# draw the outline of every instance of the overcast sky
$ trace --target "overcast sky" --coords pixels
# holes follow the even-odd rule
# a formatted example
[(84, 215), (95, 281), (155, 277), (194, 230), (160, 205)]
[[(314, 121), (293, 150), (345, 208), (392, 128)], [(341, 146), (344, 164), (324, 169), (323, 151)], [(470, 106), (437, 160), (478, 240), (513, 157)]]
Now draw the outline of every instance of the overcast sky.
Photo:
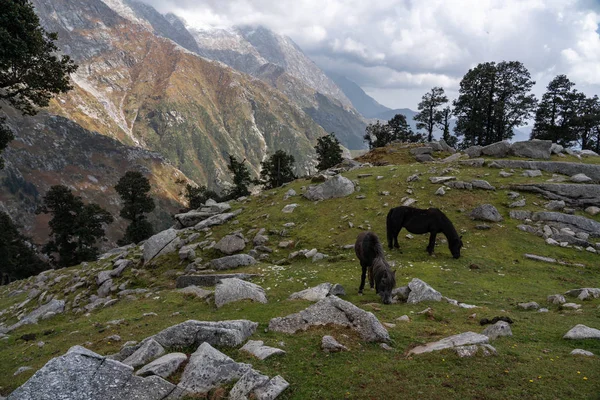
[(565, 74), (577, 84), (576, 88), (590, 94), (600, 94), (600, 0), (347, 0), (143, 0), (164, 13), (171, 12), (181, 16), (192, 25), (200, 27), (223, 27), (246, 24), (259, 24), (290, 37), (322, 68), (343, 74), (360, 85), (365, 91), (381, 103), (392, 108), (416, 108), (420, 97), (433, 86), (443, 86), (451, 97), (455, 97), (462, 77), (470, 68), (481, 62), (489, 61), (516, 60), (523, 62), (536, 82), (535, 93), (540, 96), (551, 79), (558, 74)]

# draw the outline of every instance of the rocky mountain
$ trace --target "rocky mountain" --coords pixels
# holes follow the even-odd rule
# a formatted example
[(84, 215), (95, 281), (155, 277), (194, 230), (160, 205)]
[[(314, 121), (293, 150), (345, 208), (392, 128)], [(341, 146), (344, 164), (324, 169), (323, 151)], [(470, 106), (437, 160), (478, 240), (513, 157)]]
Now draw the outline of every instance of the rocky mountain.
[(2, 108), (8, 115), (8, 122), (15, 134), (15, 138), (3, 154), (7, 166), (0, 172), (0, 210), (7, 212), (22, 228), (23, 232), (39, 243), (46, 242), (49, 231), (47, 224), (49, 216), (44, 214), (35, 215), (35, 211), (50, 186), (60, 184), (67, 186), (86, 202), (97, 202), (115, 217), (115, 222), (108, 227), (107, 233), (108, 241), (101, 246), (108, 249), (122, 236), (127, 223), (119, 217), (120, 199), (113, 187), (126, 170), (138, 170), (150, 179), (152, 187), (152, 196), (157, 204), (156, 210), (150, 214), (150, 219), (156, 229), (164, 229), (172, 224), (171, 215), (184, 205), (180, 193), (182, 188), (176, 181), (189, 182), (185, 175), (159, 154), (136, 147), (127, 146), (112, 138), (92, 132), (65, 118), (44, 112), (35, 117), (21, 117), (6, 107)]
[[(229, 179), (226, 167), (229, 153), (248, 161), (254, 173), (258, 173), (260, 162), (270, 153), (281, 148), (295, 156), (298, 174), (306, 173), (314, 163), (314, 146), (316, 138), (326, 133), (315, 122), (280, 92), (259, 80), (238, 72), (219, 63), (207, 60), (156, 34), (149, 20), (157, 25), (152, 9), (145, 7), (141, 13), (118, 1), (85, 0), (78, 2), (61, 2), (54, 0), (35, 0), (34, 4), (44, 27), (59, 34), (59, 46), (72, 56), (81, 67), (72, 77), (76, 88), (53, 103), (51, 111), (75, 121), (87, 129), (97, 131), (125, 143), (161, 153), (188, 176), (200, 184), (215, 186), (220, 180)], [(168, 26), (162, 26), (163, 33)]]
[(366, 118), (374, 118), (378, 115), (382, 114), (391, 110), (391, 109), (379, 103), (373, 98), (366, 93), (364, 91), (359, 85), (342, 75), (330, 71), (326, 73), (340, 88), (348, 98), (359, 113), (363, 115)]

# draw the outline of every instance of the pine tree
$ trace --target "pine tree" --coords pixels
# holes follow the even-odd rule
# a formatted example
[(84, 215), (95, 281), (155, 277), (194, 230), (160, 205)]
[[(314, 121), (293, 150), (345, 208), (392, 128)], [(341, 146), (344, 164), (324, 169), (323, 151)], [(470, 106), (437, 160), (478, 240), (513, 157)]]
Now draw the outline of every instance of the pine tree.
[(332, 132), (331, 134), (318, 138), (315, 148), (317, 155), (318, 163), (316, 167), (318, 171), (326, 170), (342, 162), (343, 158), (342, 155), (343, 151), (337, 138), (336, 138)]
[(208, 199), (211, 199), (217, 201), (221, 201), (220, 197), (217, 193), (213, 191), (208, 189), (205, 185), (199, 186), (193, 186), (187, 183), (184, 196), (188, 201), (188, 207), (191, 209), (197, 209), (203, 206)]
[(378, 121), (373, 124), (369, 124), (366, 128), (366, 132), (363, 138), (367, 143), (370, 149), (380, 147), (384, 147), (392, 141), (392, 135), (389, 126), (386, 124), (382, 124)]
[(135, 171), (128, 171), (120, 179), (115, 188), (123, 201), (124, 205), (120, 212), (120, 216), (131, 221), (126, 230), (124, 237), (118, 243), (122, 245), (132, 243), (137, 243), (153, 235), (153, 228), (150, 222), (146, 218), (145, 214), (154, 210), (155, 206), (154, 200), (147, 195), (151, 188), (148, 179), (139, 172)]
[(422, 99), (418, 106), (419, 113), (415, 115), (414, 120), (417, 121), (417, 129), (424, 129), (427, 134), (427, 141), (430, 142), (433, 140), (433, 131), (436, 125), (440, 124), (442, 117), (439, 107), (448, 102), (448, 98), (445, 96), (444, 89), (440, 87), (433, 87), (431, 91), (423, 95)]
[[(69, 74), (75, 71), (76, 67), (68, 56), (57, 56), (58, 49), (54, 42), (57, 40), (57, 33), (47, 33), (42, 27), (30, 1), (26, 0), (0, 0), (0, 99), (5, 101), (25, 115), (35, 115), (38, 107), (43, 107), (47, 106), (52, 95), (70, 90)], [(11, 130), (5, 123), (5, 117), (0, 117), (0, 153), (13, 138)], [(3, 165), (3, 161), (0, 157), (0, 169)]]
[(248, 196), (250, 193), (248, 186), (253, 182), (253, 180), (250, 175), (250, 173), (245, 163), (245, 160), (239, 161), (233, 155), (229, 154), (230, 162), (228, 166), (229, 171), (233, 174), (233, 188), (228, 192), (227, 198), (231, 199), (235, 199), (244, 196)]
[[(74, 195), (65, 185), (56, 185), (51, 187), (44, 197), (39, 212), (53, 215), (49, 223), (51, 231), (51, 240), (44, 246), (43, 251), (61, 267), (71, 266), (86, 261), (94, 260), (98, 254), (98, 250), (94, 243), (105, 235), (104, 225), (113, 222), (113, 217), (105, 210), (95, 203), (84, 204), (82, 198)], [(59, 257), (57, 262), (54, 256), (56, 252)]]
[(438, 124), (438, 126), (442, 131), (442, 139), (450, 146), (456, 148), (458, 143), (458, 138), (450, 133), (450, 121), (453, 115), (451, 107), (448, 106), (440, 111), (441, 115), (441, 119)]
[(293, 165), (295, 161), (294, 157), (281, 150), (278, 150), (266, 160), (261, 163), (261, 168), (259, 184), (263, 185), (265, 189), (270, 189), (278, 187), (288, 182), (292, 181), (297, 178), (293, 172)]
[(375, 124), (369, 124), (366, 128), (366, 132), (363, 139), (368, 143), (370, 149), (379, 147), (383, 147), (394, 141), (411, 142), (419, 142), (423, 140), (422, 135), (413, 132), (406, 120), (406, 117), (402, 114), (397, 114), (385, 124), (381, 124), (378, 120)]

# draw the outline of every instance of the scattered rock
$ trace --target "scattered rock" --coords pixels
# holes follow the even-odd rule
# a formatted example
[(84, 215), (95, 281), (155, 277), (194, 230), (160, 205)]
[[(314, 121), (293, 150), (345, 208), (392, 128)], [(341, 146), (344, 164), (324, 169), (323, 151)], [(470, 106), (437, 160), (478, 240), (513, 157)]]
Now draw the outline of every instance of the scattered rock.
[(230, 278), (228, 279), (222, 279), (217, 285), (215, 289), (215, 303), (218, 309), (219, 308), (226, 304), (233, 302), (247, 299), (263, 303), (268, 303), (264, 289), (258, 285), (236, 278)]
[(136, 375), (143, 376), (157, 375), (163, 378), (167, 378), (173, 374), (187, 359), (186, 355), (182, 353), (170, 353), (159, 358), (146, 365), (137, 372)]
[(330, 353), (333, 352), (348, 351), (349, 349), (345, 346), (336, 341), (336, 339), (332, 336), (327, 335), (322, 337), (321, 347), (323, 351)]
[(193, 286), (210, 287), (214, 286), (223, 279), (234, 278), (248, 280), (259, 275), (253, 274), (239, 273), (237, 274), (214, 274), (192, 275), (183, 275), (178, 277), (176, 283), (176, 288), (184, 288), (189, 286)]
[(600, 329), (591, 328), (581, 324), (578, 324), (566, 333), (563, 337), (563, 339), (576, 339), (574, 340), (583, 339), (600, 339)]
[(551, 295), (547, 297), (547, 302), (553, 304), (564, 304), (566, 301), (563, 295), (557, 294), (553, 295)]
[(396, 321), (403, 322), (410, 322), (410, 317), (409, 319), (408, 315), (403, 315), (400, 317), (396, 318)]
[(526, 199), (524, 198), (509, 204), (509, 208), (522, 207), (524, 207), (526, 204)]
[(581, 173), (571, 176), (570, 181), (577, 183), (585, 183), (593, 181), (593, 179), (582, 173)]
[(507, 141), (502, 141), (480, 148), (481, 154), (490, 156), (498, 158), (502, 158), (507, 156), (509, 152), (510, 148), (510, 143)]
[(494, 206), (490, 204), (485, 204), (474, 208), (470, 214), (469, 214), (472, 219), (479, 220), (495, 222), (499, 222), (503, 220), (502, 216)]
[(544, 207), (549, 210), (554, 211), (558, 211), (564, 209), (566, 205), (564, 201), (562, 200), (553, 200), (547, 203), (546, 203)]
[(350, 180), (340, 175), (336, 175), (336, 176), (327, 181), (322, 184), (315, 186), (309, 186), (304, 195), (305, 198), (312, 201), (323, 200), (333, 198), (345, 197), (351, 194), (355, 191), (354, 183)]
[(487, 344), (489, 340), (488, 336), (471, 332), (466, 332), (456, 335), (450, 336), (439, 341), (433, 342), (420, 346), (414, 348), (409, 351), (407, 355), (419, 354), (463, 346), (483, 344)]
[(281, 376), (277, 375), (270, 380), (264, 385), (259, 386), (254, 390), (254, 394), (257, 400), (272, 400), (276, 398), (284, 391), (289, 387), (289, 383)]
[(189, 320), (167, 328), (157, 334), (150, 337), (166, 348), (190, 347), (199, 345), (204, 342), (207, 342), (214, 346), (238, 347), (248, 339), (255, 331), (258, 325), (257, 323), (247, 320), (205, 321)]
[(173, 242), (177, 236), (177, 231), (172, 228), (163, 231), (158, 233), (147, 239), (144, 243), (143, 248), (144, 248), (143, 253), (144, 262), (148, 262), (160, 254), (166, 254), (176, 250), (175, 246), (168, 246)]
[(440, 187), (436, 190), (435, 195), (441, 196), (444, 196), (446, 193), (443, 187)]
[(600, 207), (592, 206), (585, 208), (585, 212), (593, 216), (594, 216), (600, 213)]
[(530, 302), (526, 303), (518, 303), (518, 307), (524, 310), (528, 310), (532, 309), (536, 310), (539, 309), (539, 304), (535, 302)]
[(407, 299), (407, 303), (411, 304), (415, 304), (424, 301), (441, 301), (442, 295), (436, 290), (420, 279), (414, 278), (408, 285), (410, 292)]
[(211, 267), (216, 270), (223, 270), (232, 269), (255, 264), (256, 260), (252, 257), (246, 254), (236, 254), (216, 259), (210, 260)]
[(499, 337), (506, 336), (512, 336), (512, 332), (509, 323), (504, 321), (499, 321), (485, 328), (482, 334), (488, 336), (490, 340), (494, 340)]
[(581, 349), (573, 349), (570, 354), (576, 356), (578, 355), (583, 356), (592, 357), (595, 355), (592, 352)]
[(281, 213), (291, 213), (295, 210), (294, 209), (298, 207), (299, 205), (295, 203), (291, 204), (289, 204), (284, 207), (281, 211), (283, 212)]
[(442, 183), (454, 180), (456, 180), (456, 177), (454, 176), (443, 176), (439, 177), (430, 177), (429, 179), (431, 183), (435, 184)]
[(525, 170), (522, 174), (523, 176), (528, 177), (537, 177), (542, 176), (542, 174), (541, 170)]
[(534, 140), (523, 141), (512, 143), (510, 146), (510, 153), (516, 156), (521, 157), (531, 158), (538, 159), (550, 159), (552, 145), (552, 141), (548, 140), (544, 140), (532, 139)]
[(217, 242), (214, 248), (218, 250), (222, 253), (227, 255), (231, 255), (238, 252), (242, 251), (245, 247), (246, 243), (244, 237), (240, 232), (235, 234), (227, 235)]
[(149, 362), (161, 356), (165, 353), (165, 349), (156, 341), (152, 339), (149, 339), (142, 344), (133, 354), (125, 359), (123, 363), (130, 366), (134, 368), (144, 365)]
[(294, 293), (289, 296), (289, 300), (300, 299), (316, 302), (324, 299), (331, 294), (336, 295), (341, 295), (345, 294), (344, 288), (340, 284), (333, 285), (330, 283), (322, 283), (315, 287), (306, 289), (299, 292)]
[(561, 305), (561, 309), (566, 309), (577, 310), (581, 308), (581, 305), (574, 303), (565, 303)]
[(278, 348), (271, 347), (265, 346), (263, 341), (259, 341), (249, 340), (240, 350), (245, 351), (253, 355), (261, 360), (263, 360), (277, 354), (285, 354), (286, 352)]
[(386, 342), (390, 340), (389, 335), (386, 329), (372, 313), (363, 310), (348, 302), (341, 299), (336, 296), (330, 296), (297, 313), (282, 317), (273, 318), (269, 323), (269, 330), (286, 333), (294, 333), (300, 330), (305, 330), (312, 326), (317, 326), (330, 324), (339, 325), (351, 328), (359, 333), (363, 340), (370, 342)]
[(200, 288), (200, 287), (193, 285), (189, 285), (191, 286), (187, 286), (184, 288), (178, 289), (178, 292), (184, 294), (193, 295), (196, 297), (200, 299), (204, 299), (210, 297), (213, 293), (212, 291)]

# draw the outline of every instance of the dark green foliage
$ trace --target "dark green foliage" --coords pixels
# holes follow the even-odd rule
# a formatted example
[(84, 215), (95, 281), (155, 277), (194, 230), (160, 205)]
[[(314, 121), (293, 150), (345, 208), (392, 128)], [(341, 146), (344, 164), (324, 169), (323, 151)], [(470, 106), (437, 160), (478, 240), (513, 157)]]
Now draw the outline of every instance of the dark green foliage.
[(235, 199), (243, 196), (247, 196), (251, 193), (248, 188), (253, 181), (244, 160), (239, 162), (234, 155), (229, 154), (230, 162), (228, 166), (229, 171), (233, 174), (233, 188), (228, 192), (226, 197), (229, 199)]
[(433, 87), (431, 91), (423, 95), (422, 99), (418, 106), (419, 113), (415, 115), (414, 120), (417, 121), (417, 129), (424, 129), (427, 133), (427, 141), (430, 142), (433, 140), (433, 131), (436, 125), (440, 124), (442, 121), (442, 113), (438, 108), (449, 101), (448, 100), (444, 93), (444, 89), (440, 87)]
[(197, 209), (203, 206), (208, 199), (212, 199), (216, 201), (221, 201), (220, 196), (215, 192), (211, 190), (208, 190), (206, 186), (194, 186), (187, 184), (185, 189), (186, 191), (184, 195), (188, 202), (188, 207), (191, 209)]
[(507, 62), (503, 61), (497, 64), (493, 62), (479, 64), (474, 68), (469, 70), (460, 83), (459, 97), (454, 103), (454, 113), (457, 118), (455, 130), (456, 135), (464, 137), (461, 146), (481, 145), (483, 146), (510, 138), (514, 135), (513, 128), (523, 125), (531, 115), (536, 105), (535, 95), (529, 93), (535, 82), (531, 80), (529, 72), (522, 63), (515, 61)]
[(320, 171), (334, 166), (340, 163), (343, 159), (342, 154), (343, 152), (339, 142), (332, 132), (331, 134), (318, 138), (315, 148), (317, 155), (318, 164), (316, 168)]
[(153, 233), (152, 227), (146, 219), (145, 214), (154, 210), (155, 206), (154, 200), (147, 195), (151, 188), (148, 179), (139, 172), (135, 171), (128, 171), (120, 179), (115, 188), (123, 201), (123, 207), (120, 212), (120, 216), (131, 221), (127, 229), (124, 238), (118, 242), (121, 245), (132, 243), (137, 243), (150, 237)]
[[(6, 101), (12, 106), (26, 115), (35, 115), (38, 107), (47, 106), (52, 95), (70, 90), (69, 74), (75, 71), (77, 67), (69, 57), (58, 55), (58, 49), (54, 42), (58, 39), (56, 33), (48, 33), (40, 26), (39, 19), (35, 13), (32, 4), (27, 0), (0, 0), (0, 100)], [(5, 148), (9, 141), (13, 138), (4, 118), (0, 118), (0, 152)]]
[(37, 255), (29, 239), (21, 234), (9, 216), (5, 212), (0, 212), (0, 245), (0, 285), (19, 279), (23, 279), (37, 274), (44, 270), (49, 268), (49, 265), (43, 262)]
[(598, 149), (598, 141), (600, 118), (600, 104), (597, 96), (588, 98), (582, 93), (574, 89), (575, 83), (571, 82), (566, 75), (558, 75), (549, 83), (540, 103), (535, 116), (535, 123), (531, 135), (531, 139), (543, 139), (550, 140), (568, 148), (578, 142), (583, 149)]
[(458, 138), (450, 133), (450, 119), (452, 118), (453, 114), (451, 107), (448, 106), (440, 111), (441, 117), (440, 121), (438, 122), (438, 126), (442, 131), (442, 139), (450, 146), (456, 148), (458, 144)]
[[(105, 210), (95, 203), (84, 204), (81, 197), (73, 195), (70, 189), (62, 185), (56, 185), (51, 187), (44, 197), (39, 212), (52, 214), (52, 219), (48, 222), (51, 230), (51, 239), (44, 247), (43, 251), (49, 255), (51, 259), (55, 261), (58, 266), (65, 267), (76, 265), (84, 261), (94, 260), (98, 254), (98, 250), (95, 246), (96, 241), (105, 236), (104, 225), (113, 222), (113, 217)], [(58, 262), (55, 258), (56, 253), (59, 257)]]
[(374, 124), (369, 124), (366, 129), (364, 139), (368, 144), (370, 149), (385, 146), (393, 141), (412, 142), (419, 142), (423, 140), (422, 136), (413, 132), (406, 120), (406, 117), (402, 114), (396, 114), (393, 118), (389, 120), (387, 124), (382, 124), (378, 121)]
[(263, 185), (265, 189), (270, 189), (278, 187), (285, 183), (293, 181), (296, 177), (293, 171), (293, 165), (295, 161), (294, 157), (281, 150), (278, 150), (266, 160), (261, 163), (261, 170), (259, 184)]

